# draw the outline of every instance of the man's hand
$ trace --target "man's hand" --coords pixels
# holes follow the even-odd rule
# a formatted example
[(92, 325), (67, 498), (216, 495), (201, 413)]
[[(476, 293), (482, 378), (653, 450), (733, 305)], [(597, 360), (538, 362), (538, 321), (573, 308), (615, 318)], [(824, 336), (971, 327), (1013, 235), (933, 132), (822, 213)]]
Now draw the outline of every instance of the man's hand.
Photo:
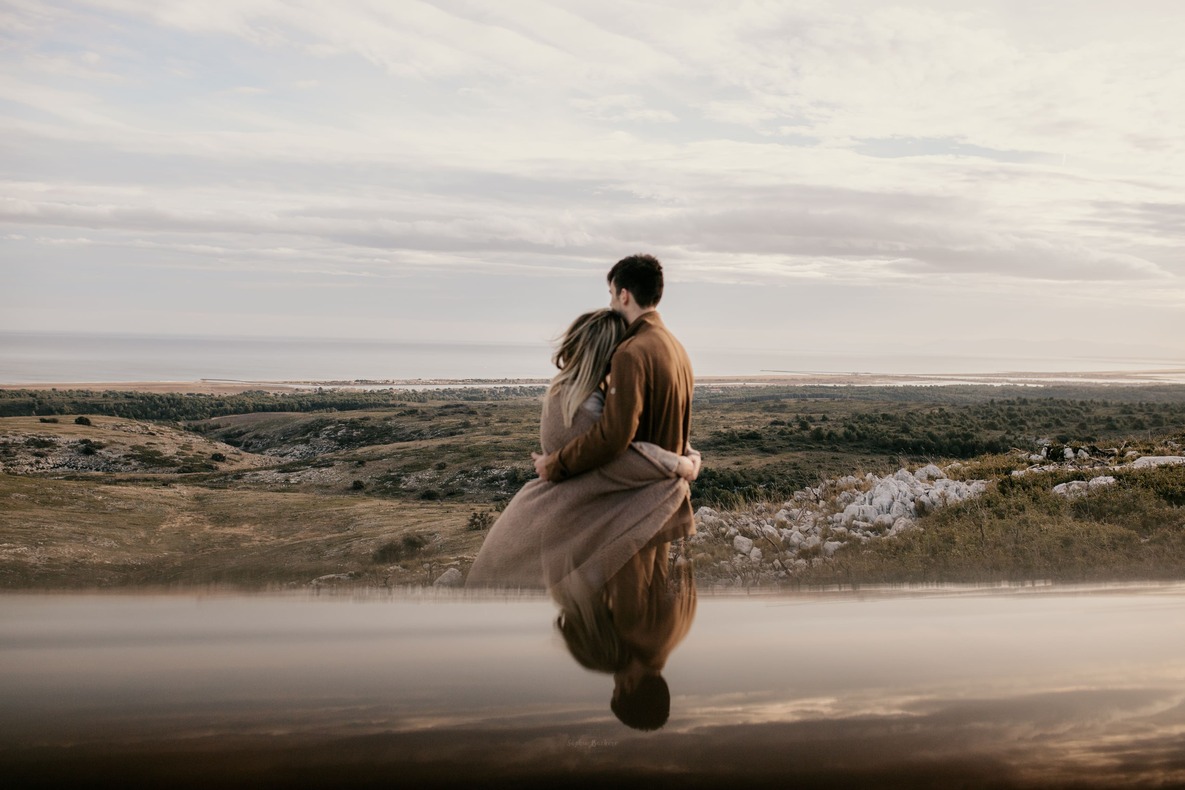
[(532, 452), (532, 458), (534, 462), (535, 469), (540, 479), (548, 480), (547, 471), (549, 456), (541, 453)]

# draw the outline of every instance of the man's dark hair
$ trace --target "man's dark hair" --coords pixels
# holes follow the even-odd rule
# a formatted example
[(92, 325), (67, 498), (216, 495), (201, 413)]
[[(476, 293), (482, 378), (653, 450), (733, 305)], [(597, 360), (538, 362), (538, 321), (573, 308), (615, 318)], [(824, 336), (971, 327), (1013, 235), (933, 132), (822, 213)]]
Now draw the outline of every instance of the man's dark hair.
[(622, 694), (611, 701), (611, 709), (621, 722), (632, 728), (645, 731), (657, 730), (666, 724), (669, 717), (670, 705), (670, 695), (669, 688), (664, 678), (658, 674), (647, 674), (642, 677), (634, 690), (627, 694)]
[(663, 289), (663, 277), (661, 264), (654, 256), (647, 254), (638, 254), (624, 258), (615, 264), (608, 274), (607, 279), (615, 292), (624, 288), (630, 292), (639, 307), (647, 308), (656, 306), (662, 297)]

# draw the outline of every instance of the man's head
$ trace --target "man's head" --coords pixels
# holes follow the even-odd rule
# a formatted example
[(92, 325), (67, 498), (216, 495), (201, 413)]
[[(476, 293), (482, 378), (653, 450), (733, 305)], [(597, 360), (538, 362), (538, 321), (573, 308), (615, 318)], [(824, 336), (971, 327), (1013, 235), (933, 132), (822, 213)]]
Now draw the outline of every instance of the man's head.
[(641, 674), (628, 685), (622, 683), (621, 673), (615, 676), (617, 683), (611, 702), (611, 709), (621, 722), (634, 729), (649, 731), (657, 730), (664, 726), (669, 718), (670, 706), (670, 694), (668, 685), (662, 675), (656, 672), (646, 672)]
[[(615, 264), (607, 275), (611, 299), (610, 307), (628, 317), (655, 308), (661, 299), (663, 291), (663, 277), (661, 263), (654, 257), (647, 254), (638, 254), (624, 258)], [(628, 296), (621, 292), (628, 291)]]

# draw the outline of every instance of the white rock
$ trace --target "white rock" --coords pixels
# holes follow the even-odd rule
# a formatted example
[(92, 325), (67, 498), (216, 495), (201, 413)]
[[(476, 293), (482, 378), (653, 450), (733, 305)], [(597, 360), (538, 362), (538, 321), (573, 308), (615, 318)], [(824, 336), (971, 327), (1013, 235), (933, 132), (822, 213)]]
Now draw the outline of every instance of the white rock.
[(754, 547), (749, 554), (749, 558), (754, 562), (760, 562), (763, 557), (763, 553), (761, 549)]
[(1113, 485), (1117, 482), (1115, 477), (1107, 475), (1105, 476), (1098, 476), (1088, 481), (1087, 485), (1089, 490), (1094, 490), (1112, 485)]
[(891, 528), (898, 517), (887, 514), (881, 514), (876, 517), (872, 523), (873, 528), (879, 531), (887, 530)]
[(1088, 483), (1084, 481), (1072, 481), (1054, 486), (1053, 491), (1054, 494), (1068, 498), (1075, 498), (1086, 494), (1088, 489)]
[(763, 525), (762, 530), (763, 535), (773, 540), (777, 540), (780, 539), (780, 531), (772, 525)]
[(1074, 460), (1075, 456), (1074, 452), (1071, 448), (1067, 447), (1063, 450), (1064, 461), (1070, 461)]
[(740, 535), (738, 535), (733, 538), (733, 549), (739, 553), (747, 555), (754, 549), (754, 542), (750, 538)]
[(1090, 456), (1088, 452), (1084, 449), (1079, 449), (1076, 454), (1077, 459), (1081, 461), (1089, 460)]
[[(1139, 458), (1132, 463), (1132, 468), (1146, 468), (1163, 466), (1168, 465), (1176, 465), (1185, 464), (1185, 456), (1144, 456)], [(1128, 453), (1129, 457), (1132, 454)]]
[(706, 526), (713, 526), (717, 524), (721, 521), (720, 514), (716, 511), (706, 506), (701, 506), (695, 513), (695, 519), (700, 523)]
[(845, 544), (839, 541), (826, 541), (821, 548), (824, 555), (830, 557), (840, 548)]
[(945, 473), (938, 467), (933, 464), (929, 464), (915, 471), (914, 476), (917, 480), (924, 481), (934, 479), (941, 479), (946, 477)]
[(857, 520), (871, 522), (878, 514), (877, 509), (870, 505), (853, 504), (848, 506), (843, 510), (844, 523)]
[(449, 568), (433, 582), (433, 587), (460, 587), (463, 583), (463, 574), (456, 568)]
[(884, 514), (889, 513), (896, 500), (892, 493), (882, 491), (877, 493), (873, 499), (871, 505), (877, 513)]

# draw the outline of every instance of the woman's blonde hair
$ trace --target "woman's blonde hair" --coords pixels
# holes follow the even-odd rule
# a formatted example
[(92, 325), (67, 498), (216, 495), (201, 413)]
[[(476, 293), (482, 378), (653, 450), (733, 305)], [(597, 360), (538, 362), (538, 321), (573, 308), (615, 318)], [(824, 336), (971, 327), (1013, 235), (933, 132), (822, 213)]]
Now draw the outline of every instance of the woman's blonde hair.
[(581, 406), (602, 384), (608, 372), (609, 364), (614, 349), (625, 333), (627, 324), (624, 318), (610, 309), (601, 309), (580, 315), (567, 329), (551, 359), (560, 371), (552, 380), (549, 392), (559, 391), (565, 426), (570, 427)]
[(579, 583), (574, 575), (569, 575), (566, 585), (557, 586), (553, 591), (561, 610), (555, 622), (555, 626), (573, 658), (582, 666), (589, 670), (613, 674), (625, 668), (629, 663), (632, 653), (621, 637), (609, 608), (605, 589), (592, 590)]

